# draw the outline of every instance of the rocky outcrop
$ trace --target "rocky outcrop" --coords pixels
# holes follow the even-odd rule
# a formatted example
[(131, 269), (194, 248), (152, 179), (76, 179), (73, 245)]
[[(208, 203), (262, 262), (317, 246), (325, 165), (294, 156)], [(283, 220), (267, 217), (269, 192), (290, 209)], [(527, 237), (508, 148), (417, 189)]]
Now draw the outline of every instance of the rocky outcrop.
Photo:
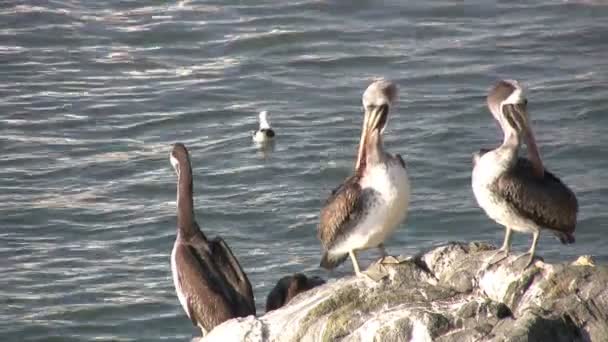
[(252, 316), (230, 320), (215, 328), (203, 341), (440, 341), (444, 342), (489, 341), (608, 341), (608, 267), (596, 266), (586, 257), (572, 264), (547, 264), (539, 260), (524, 270), (527, 257), (518, 258), (514, 256), (501, 260), (492, 247), (481, 243), (451, 243), (411, 258), (398, 258), (399, 264), (373, 264), (366, 272), (377, 281), (361, 277), (350, 277), (333, 281), (296, 296), (288, 305), (259, 317)]

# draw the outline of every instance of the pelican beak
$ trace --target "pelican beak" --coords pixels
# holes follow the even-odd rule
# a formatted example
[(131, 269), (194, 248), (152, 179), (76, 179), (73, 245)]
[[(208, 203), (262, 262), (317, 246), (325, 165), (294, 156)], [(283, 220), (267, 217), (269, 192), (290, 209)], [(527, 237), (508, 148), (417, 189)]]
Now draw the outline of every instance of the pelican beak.
[(370, 139), (375, 132), (378, 135), (382, 134), (388, 120), (389, 107), (385, 103), (384, 105), (369, 107), (371, 108), (366, 107), (365, 112), (363, 126), (360, 141), (357, 160), (355, 167), (358, 170), (365, 158), (365, 146), (369, 143)]
[(527, 107), (527, 103), (520, 103), (516, 104), (504, 105), (505, 118), (521, 135), (522, 133), (526, 143), (528, 152), (528, 157), (534, 167), (535, 176), (544, 177), (544, 168), (540, 154), (540, 152), (535, 140), (534, 134), (528, 118)]
[(359, 145), (356, 163), (355, 166), (355, 170), (357, 170), (361, 167), (361, 163), (363, 162), (365, 158), (364, 153), (365, 155), (365, 141), (367, 136), (369, 117), (367, 109), (365, 109), (364, 121), (363, 122), (361, 135)]
[(387, 104), (384, 104), (379, 106), (373, 107), (365, 116), (369, 116), (368, 125), (368, 132), (375, 131), (381, 133), (384, 131), (386, 124), (388, 120), (388, 116), (389, 108)]

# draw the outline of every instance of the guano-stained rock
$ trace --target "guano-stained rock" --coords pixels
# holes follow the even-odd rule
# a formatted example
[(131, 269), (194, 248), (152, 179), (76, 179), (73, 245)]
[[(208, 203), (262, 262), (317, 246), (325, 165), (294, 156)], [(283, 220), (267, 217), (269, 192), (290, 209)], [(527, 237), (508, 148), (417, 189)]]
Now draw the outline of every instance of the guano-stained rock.
[(366, 271), (375, 277), (385, 277), (378, 282), (354, 276), (331, 281), (297, 296), (285, 306), (263, 316), (234, 319), (223, 323), (206, 336), (203, 341), (407, 341), (465, 342), (470, 341), (608, 341), (608, 267), (594, 264), (587, 259), (571, 264), (547, 264), (539, 260), (524, 270), (525, 259), (512, 256), (489, 266), (496, 252), (493, 247), (482, 243), (450, 243), (411, 258), (399, 257), (401, 264), (374, 264)]

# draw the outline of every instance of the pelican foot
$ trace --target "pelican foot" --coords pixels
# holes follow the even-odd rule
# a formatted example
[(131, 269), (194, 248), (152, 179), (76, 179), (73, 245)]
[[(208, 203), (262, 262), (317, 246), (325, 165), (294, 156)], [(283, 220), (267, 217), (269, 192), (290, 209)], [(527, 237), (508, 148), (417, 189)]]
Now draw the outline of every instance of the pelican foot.
[(388, 256), (384, 256), (378, 260), (377, 264), (400, 264), (406, 261), (405, 259), (403, 260), (398, 259), (398, 258), (393, 256), (387, 255)]
[[(534, 256), (532, 253), (528, 252), (516, 257), (512, 262), (512, 264), (514, 264), (524, 257), (528, 257), (526, 261), (525, 265), (522, 270), (526, 270), (529, 267), (534, 264)], [(543, 259), (541, 258), (540, 258), (541, 260)]]
[[(488, 262), (486, 266), (482, 269), (487, 270), (489, 269), (493, 266), (499, 263), (505, 259), (509, 257), (509, 252), (501, 248), (497, 251), (490, 257)], [(495, 258), (499, 257), (498, 258), (498, 259)]]

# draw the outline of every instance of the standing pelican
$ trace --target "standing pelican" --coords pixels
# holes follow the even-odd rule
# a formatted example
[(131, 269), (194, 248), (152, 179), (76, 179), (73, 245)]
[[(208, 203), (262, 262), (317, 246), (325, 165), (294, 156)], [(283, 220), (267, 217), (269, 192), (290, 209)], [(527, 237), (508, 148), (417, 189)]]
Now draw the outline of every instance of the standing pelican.
[(274, 138), (275, 134), (274, 130), (270, 126), (268, 118), (268, 111), (261, 111), (259, 114), (259, 129), (253, 132), (252, 135), (254, 142), (259, 143), (265, 143), (270, 141)]
[(234, 317), (242, 317), (255, 314), (255, 308), (251, 285), (245, 273), (227, 245), (220, 236), (209, 241), (197, 225), (193, 209), (193, 186), (191, 165), (188, 152), (184, 144), (176, 143), (170, 155), (170, 161), (178, 176), (177, 197), (177, 235), (171, 256), (171, 265), (174, 284), (179, 301), (193, 324), (202, 330), (203, 336), (217, 325)]
[[(504, 132), (503, 144), (494, 150), (482, 150), (474, 155), (474, 166), (472, 176), (472, 186), (477, 202), (489, 217), (506, 228), (504, 243), (499, 251), (508, 255), (511, 243), (512, 230), (534, 234), (529, 252), (530, 256), (526, 267), (532, 263), (541, 229), (548, 229), (558, 237), (563, 244), (575, 243), (574, 233), (578, 208), (577, 199), (573, 192), (555, 176), (544, 168), (529, 121), (527, 111), (527, 101), (523, 89), (517, 81), (503, 79), (490, 92), (487, 98), (487, 105)], [(528, 158), (518, 157), (519, 146), (525, 141), (528, 148)]]
[(321, 210), (318, 236), (325, 250), (320, 265), (327, 269), (333, 269), (344, 261), (347, 256), (351, 257), (355, 273), (360, 276), (361, 272), (355, 255), (356, 251), (377, 247), (382, 251), (384, 261), (387, 254), (383, 244), (388, 237), (405, 218), (408, 210), (410, 189), (409, 182), (403, 159), (398, 155), (394, 156), (384, 151), (382, 135), (388, 120), (389, 110), (396, 100), (397, 88), (394, 83), (382, 79), (373, 82), (364, 93), (362, 99), (365, 112), (360, 142), (353, 176), (348, 178), (337, 188), (332, 193)]

